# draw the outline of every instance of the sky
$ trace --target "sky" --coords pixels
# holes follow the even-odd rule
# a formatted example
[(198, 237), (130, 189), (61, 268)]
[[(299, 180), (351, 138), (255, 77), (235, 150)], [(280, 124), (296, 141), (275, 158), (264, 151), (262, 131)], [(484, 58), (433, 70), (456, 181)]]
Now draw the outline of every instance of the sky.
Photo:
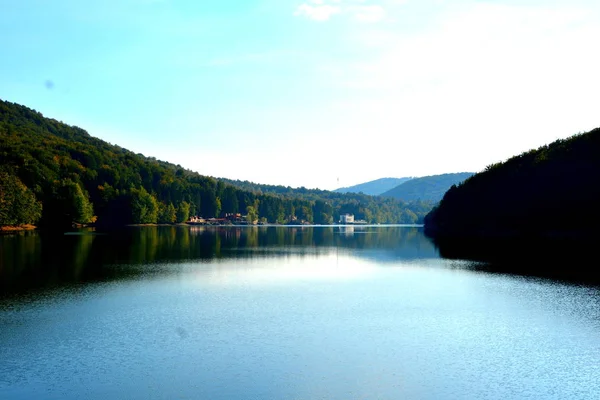
[(216, 2), (185, 0), (0, 0), (0, 99), (22, 104), (60, 121), (83, 128), (92, 135), (138, 153), (174, 163), (205, 175), (296, 187), (334, 189), (384, 177), (422, 176), (453, 172), (477, 172), (492, 164), (549, 142), (600, 127), (600, 3), (596, 0), (297, 0), (221, 0)]

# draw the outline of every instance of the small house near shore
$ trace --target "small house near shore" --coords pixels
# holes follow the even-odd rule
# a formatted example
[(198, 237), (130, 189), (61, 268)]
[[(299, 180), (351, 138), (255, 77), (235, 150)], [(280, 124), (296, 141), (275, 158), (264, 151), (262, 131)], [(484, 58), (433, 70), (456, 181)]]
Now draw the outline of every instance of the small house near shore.
[(339, 223), (342, 224), (353, 224), (354, 222), (354, 215), (352, 214), (341, 214), (340, 216)]

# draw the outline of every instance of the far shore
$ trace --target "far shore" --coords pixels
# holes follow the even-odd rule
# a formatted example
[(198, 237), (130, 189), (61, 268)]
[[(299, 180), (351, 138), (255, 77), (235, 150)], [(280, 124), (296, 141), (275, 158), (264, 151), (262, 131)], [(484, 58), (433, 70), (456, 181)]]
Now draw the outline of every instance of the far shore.
[(37, 227), (33, 225), (27, 224), (23, 225), (11, 226), (0, 226), (0, 232), (4, 233), (8, 233), (25, 231), (29, 231), (37, 229)]
[(423, 224), (390, 224), (386, 223), (362, 224), (295, 224), (263, 223), (257, 224), (204, 224), (190, 223), (184, 222), (186, 223), (167, 224), (169, 223), (157, 224), (128, 224), (123, 226), (130, 227), (142, 227), (165, 226), (175, 226), (208, 227), (376, 227), (395, 226), (418, 227), (423, 227)]
[[(147, 224), (131, 224), (119, 225), (122, 227), (146, 227), (169, 226), (185, 226), (190, 227), (194, 226), (211, 227), (366, 227), (389, 226), (407, 226), (422, 227), (422, 224), (322, 224), (282, 224), (272, 223), (250, 224), (192, 224), (186, 222), (182, 223), (175, 223), (171, 224), (167, 223)], [(12, 226), (0, 226), (0, 234), (7, 234), (38, 230), (37, 226), (29, 224), (24, 225)], [(108, 228), (105, 226), (99, 226), (95, 224), (75, 224), (71, 227), (76, 229), (83, 228)], [(118, 228), (119, 226), (115, 226), (112, 228)]]

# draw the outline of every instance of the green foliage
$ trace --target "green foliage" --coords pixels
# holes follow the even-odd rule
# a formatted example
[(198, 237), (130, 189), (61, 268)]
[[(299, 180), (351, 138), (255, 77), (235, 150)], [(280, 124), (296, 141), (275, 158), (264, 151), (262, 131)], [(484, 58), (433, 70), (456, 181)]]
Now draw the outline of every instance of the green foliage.
[(315, 221), (316, 224), (329, 224), (333, 223), (333, 207), (327, 202), (321, 200), (317, 200), (313, 209)]
[(251, 224), (257, 221), (258, 219), (258, 209), (253, 206), (247, 206), (246, 210), (247, 214), (246, 218), (247, 222)]
[(166, 205), (161, 202), (158, 205), (159, 208), (158, 213), (158, 223), (175, 223), (177, 218), (176, 214), (176, 210), (172, 202)]
[(418, 219), (418, 217), (415, 213), (410, 210), (406, 210), (404, 214), (403, 215), (402, 222), (406, 224), (413, 224), (417, 223)]
[(177, 209), (177, 211), (176, 218), (177, 222), (182, 223), (188, 221), (190, 216), (190, 204), (184, 201), (183, 202), (182, 201)]
[(191, 214), (208, 218), (246, 210), (249, 205), (257, 210), (258, 218), (273, 222), (285, 222), (294, 217), (301, 221), (324, 223), (336, 222), (342, 212), (354, 213), (357, 219), (363, 219), (373, 223), (399, 223), (405, 221), (408, 209), (421, 221), (432, 205), (428, 202), (405, 202), (359, 194), (343, 194), (328, 191), (265, 185), (207, 177), (175, 165), (137, 154), (93, 137), (83, 130), (48, 118), (26, 107), (0, 100), (0, 164), (26, 186), (44, 206), (40, 225), (51, 226), (58, 223), (92, 221), (95, 212), (98, 224), (114, 224), (167, 222), (172, 220), (171, 203), (176, 212), (176, 220), (184, 221), (181, 204), (187, 203), (189, 207), (187, 218)]
[(94, 221), (93, 206), (90, 202), (87, 193), (84, 193), (79, 184), (69, 179), (64, 179), (58, 187), (57, 196), (62, 207), (62, 213), (66, 222), (74, 222), (82, 224), (87, 224)]
[(600, 222), (600, 187), (598, 183), (600, 176), (600, 127), (587, 133), (577, 135), (565, 140), (559, 140), (535, 150), (527, 151), (504, 162), (490, 165), (482, 172), (471, 177), (458, 186), (450, 188), (438, 206), (426, 218), (426, 231), (433, 236), (499, 236), (557, 234), (562, 232), (591, 234)]
[(215, 203), (214, 201), (215, 206), (214, 207), (215, 211), (214, 214), (216, 217), (220, 216), (222, 208), (222, 205), (219, 197), (215, 197)]
[[(375, 197), (359, 193), (340, 193), (315, 189), (307, 189), (303, 187), (294, 189), (290, 187), (258, 184), (246, 181), (240, 181), (223, 179), (223, 181), (244, 190), (252, 191), (263, 201), (264, 197), (269, 195), (279, 197), (283, 202), (270, 199), (262, 202), (259, 208), (259, 216), (266, 216), (269, 221), (286, 221), (286, 210), (283, 204), (287, 204), (287, 217), (291, 210), (290, 205), (294, 208), (295, 216), (301, 221), (324, 224), (336, 222), (340, 214), (348, 213), (354, 214), (356, 219), (363, 219), (370, 223), (409, 223), (403, 215), (404, 211), (409, 210), (417, 216), (417, 223), (422, 223), (424, 216), (432, 209), (433, 202), (419, 200), (407, 202), (391, 198)], [(321, 215), (323, 203), (327, 203), (331, 208)]]
[(130, 202), (133, 222), (137, 224), (150, 224), (157, 223), (158, 217), (158, 204), (155, 198), (142, 187), (138, 188), (140, 189), (131, 188), (130, 193)]
[(229, 185), (224, 188), (221, 196), (220, 197), (221, 209), (227, 212), (232, 213), (239, 213), (239, 202), (237, 194), (237, 190), (232, 186)]
[(42, 212), (42, 205), (36, 198), (32, 191), (27, 188), (17, 177), (8, 173), (0, 171), (0, 226), (31, 224), (35, 224), (40, 219)]

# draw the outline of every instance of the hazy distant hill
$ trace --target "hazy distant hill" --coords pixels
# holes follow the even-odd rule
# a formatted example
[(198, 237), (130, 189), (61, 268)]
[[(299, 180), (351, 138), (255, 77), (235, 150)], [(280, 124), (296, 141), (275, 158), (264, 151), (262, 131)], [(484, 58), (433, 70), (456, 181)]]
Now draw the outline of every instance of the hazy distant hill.
[(345, 187), (334, 190), (335, 192), (342, 193), (359, 193), (361, 192), (365, 194), (374, 196), (379, 195), (403, 183), (412, 179), (411, 177), (395, 178), (391, 178), (383, 178), (371, 181), (348, 187)]
[(452, 173), (415, 178), (407, 181), (381, 194), (381, 196), (409, 201), (420, 200), (437, 202), (441, 200), (447, 190), (453, 185), (456, 185), (475, 174), (470, 172), (463, 172), (461, 173)]

